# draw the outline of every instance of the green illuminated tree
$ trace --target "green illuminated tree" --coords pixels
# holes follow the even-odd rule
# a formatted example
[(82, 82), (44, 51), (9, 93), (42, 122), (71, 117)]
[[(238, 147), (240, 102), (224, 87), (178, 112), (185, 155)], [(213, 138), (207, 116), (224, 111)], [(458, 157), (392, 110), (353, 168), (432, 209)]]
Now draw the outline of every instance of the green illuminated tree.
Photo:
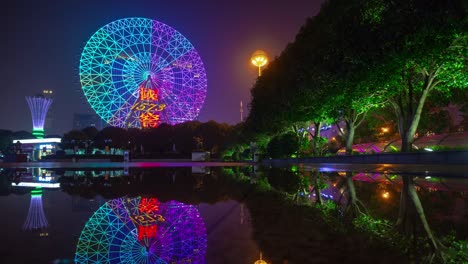
[(351, 154), (356, 129), (364, 121), (369, 110), (389, 103), (395, 111), (400, 135), (402, 139), (402, 151), (409, 151), (427, 98), (436, 91), (448, 97), (453, 95), (453, 89), (466, 89), (468, 85), (467, 62), (468, 46), (466, 8), (461, 0), (449, 1), (398, 0), (389, 2), (384, 0), (356, 1), (329, 0), (324, 3), (319, 15), (309, 19), (301, 29), (296, 38), (265, 70), (252, 89), (252, 103), (247, 125), (260, 133), (276, 134), (295, 126), (300, 123), (308, 122), (317, 126), (332, 119), (338, 125), (346, 125), (340, 130), (346, 142), (346, 153)]
[(466, 89), (468, 85), (467, 57), (468, 51), (468, 25), (466, 16), (467, 6), (461, 1), (421, 1), (417, 0), (407, 1), (400, 0), (391, 2), (379, 1), (383, 7), (374, 31), (379, 32), (376, 44), (382, 52), (381, 63), (371, 69), (373, 78), (385, 92), (396, 113), (400, 135), (402, 139), (402, 152), (410, 151), (427, 98), (437, 91), (449, 97), (453, 94), (453, 89)]
[(294, 80), (295, 76), (294, 58), (291, 55), (291, 46), (289, 46), (279, 57), (272, 61), (257, 80), (251, 90), (252, 100), (250, 104), (250, 112), (246, 122), (246, 130), (258, 134), (274, 135), (291, 129), (298, 119), (296, 109), (293, 100), (295, 91), (294, 87), (296, 84)]
[(299, 76), (304, 85), (298, 87), (314, 91), (309, 104), (315, 106), (310, 112), (324, 120), (332, 120), (338, 125), (343, 122), (346, 126), (339, 130), (345, 140), (347, 153), (351, 155), (355, 130), (364, 120), (368, 111), (372, 108), (381, 105), (385, 100), (382, 96), (383, 94), (373, 82), (369, 82), (369, 68), (378, 63), (376, 56), (378, 50), (373, 44), (375, 40), (375, 33), (371, 32), (372, 27), (366, 22), (361, 14), (362, 5), (361, 1), (328, 1), (322, 7), (320, 14), (314, 18), (309, 19), (296, 38), (297, 57), (301, 64)]

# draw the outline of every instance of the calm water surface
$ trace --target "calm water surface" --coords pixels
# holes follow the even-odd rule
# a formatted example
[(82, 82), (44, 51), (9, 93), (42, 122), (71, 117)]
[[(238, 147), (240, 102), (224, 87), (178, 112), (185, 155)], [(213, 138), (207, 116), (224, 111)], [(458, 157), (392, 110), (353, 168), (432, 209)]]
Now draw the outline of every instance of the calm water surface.
[[(26, 169), (2, 169), (0, 179), (1, 187), (0, 205), (3, 240), (0, 255), (0, 263), (253, 263), (261, 257), (269, 263), (318, 263), (346, 261), (351, 251), (360, 262), (381, 260), (383, 252), (371, 252), (361, 248), (364, 241), (355, 241), (349, 237), (335, 236), (323, 222), (302, 206), (289, 206), (277, 195), (258, 195), (250, 186), (267, 183), (274, 189), (293, 199), (315, 203), (318, 195), (339, 204), (344, 212), (351, 198), (349, 191), (351, 186), (362, 205), (376, 217), (395, 221), (398, 215), (404, 175), (355, 172), (322, 172), (315, 170), (288, 168), (265, 170), (249, 167), (214, 168), (200, 167), (170, 168), (91, 169), (85, 170), (32, 168)], [(425, 210), (430, 226), (439, 234), (444, 235), (454, 231), (459, 239), (467, 239), (468, 213), (468, 181), (457, 177), (446, 178), (410, 175)], [(398, 256), (387, 258), (388, 262), (405, 260)], [(314, 190), (315, 185), (321, 185), (321, 193)]]

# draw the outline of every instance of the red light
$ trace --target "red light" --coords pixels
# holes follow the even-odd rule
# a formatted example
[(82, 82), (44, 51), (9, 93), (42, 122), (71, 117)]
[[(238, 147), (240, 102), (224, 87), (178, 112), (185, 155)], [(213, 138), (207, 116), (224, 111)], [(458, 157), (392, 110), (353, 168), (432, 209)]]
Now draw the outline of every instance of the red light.
[(157, 233), (157, 225), (153, 225), (151, 226), (138, 226), (138, 240), (141, 240), (145, 238), (152, 238), (156, 237)]
[(158, 101), (158, 93), (156, 89), (152, 89), (141, 87), (140, 86), (139, 92), (140, 100), (145, 101)]
[(150, 113), (142, 113), (139, 118), (140, 120), (140, 122), (143, 128), (150, 128), (148, 127), (154, 128), (158, 127), (160, 119), (158, 118), (161, 116)]
[(139, 209), (140, 213), (148, 213), (157, 212), (159, 209), (159, 201), (155, 198), (142, 198), (140, 201), (139, 205)]

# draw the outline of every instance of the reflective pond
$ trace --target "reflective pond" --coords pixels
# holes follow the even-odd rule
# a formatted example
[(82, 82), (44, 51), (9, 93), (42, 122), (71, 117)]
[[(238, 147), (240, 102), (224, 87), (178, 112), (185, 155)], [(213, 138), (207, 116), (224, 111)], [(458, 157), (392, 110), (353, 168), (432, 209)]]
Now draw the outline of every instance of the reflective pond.
[(467, 253), (459, 252), (460, 243), (468, 239), (468, 181), (463, 177), (438, 177), (426, 175), (337, 171), (301, 166), (268, 169), (249, 166), (231, 167), (93, 168), (82, 169), (8, 168), (0, 169), (0, 207), (3, 216), (0, 220), (4, 239), (0, 254), (0, 263), (258, 263), (334, 263), (352, 260), (363, 263), (402, 263), (445, 258), (463, 261)]

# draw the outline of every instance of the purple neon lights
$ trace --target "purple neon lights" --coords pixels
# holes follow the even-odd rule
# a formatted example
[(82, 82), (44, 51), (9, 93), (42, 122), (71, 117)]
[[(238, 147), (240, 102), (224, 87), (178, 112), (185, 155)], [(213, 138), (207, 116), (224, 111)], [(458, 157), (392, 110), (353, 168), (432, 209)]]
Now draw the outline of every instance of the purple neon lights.
[(48, 110), (53, 101), (51, 98), (45, 98), (41, 96), (27, 96), (26, 99), (28, 103), (31, 113), (33, 125), (33, 130), (43, 130), (44, 128), (44, 124)]
[(42, 192), (41, 188), (36, 188), (35, 191), (37, 190), (41, 190), (39, 194), (35, 194), (33, 193), (31, 194), (31, 198), (30, 205), (27, 217), (25, 222), (23, 225), (23, 230), (27, 231), (36, 230), (40, 229), (45, 228), (48, 226), (48, 222), (45, 215), (42, 202)]
[[(157, 209), (150, 211), (141, 209), (142, 197), (112, 199), (100, 207), (88, 221), (83, 229), (79, 239), (75, 256), (75, 263), (206, 263), (205, 258), (207, 239), (206, 230), (203, 220), (195, 206), (173, 201), (158, 204)], [(156, 230), (153, 235), (140, 240), (138, 232), (144, 230)]]

